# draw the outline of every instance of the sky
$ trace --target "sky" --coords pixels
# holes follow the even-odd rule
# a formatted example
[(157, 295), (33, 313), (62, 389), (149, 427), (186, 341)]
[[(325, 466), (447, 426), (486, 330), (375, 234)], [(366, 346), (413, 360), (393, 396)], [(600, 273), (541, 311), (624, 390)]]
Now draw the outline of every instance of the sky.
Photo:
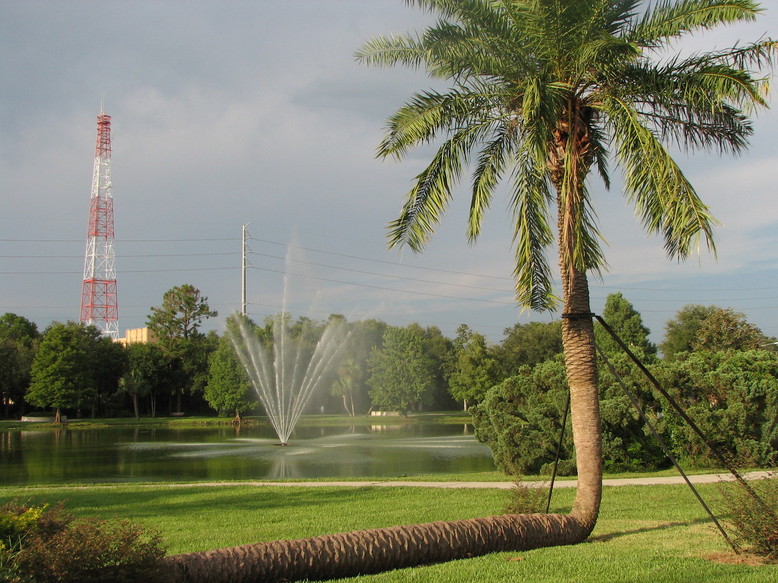
[[(242, 231), (246, 224), (249, 267), (246, 273), (248, 314), (257, 321), (283, 310), (322, 321), (335, 312), (351, 319), (377, 318), (394, 325), (436, 326), (451, 338), (463, 322), (496, 343), (513, 324), (555, 320), (559, 314), (522, 312), (514, 302), (512, 249), (507, 197), (496, 196), (479, 240), (472, 246), (465, 237), (468, 194), (465, 180), (424, 253), (386, 248), (386, 224), (397, 216), (413, 178), (429, 160), (430, 150), (416, 151), (400, 162), (375, 158), (387, 118), (414, 93), (435, 84), (420, 70), (369, 68), (354, 61), (354, 52), (372, 36), (421, 30), (430, 17), (400, 0), (3, 0), (0, 4), (0, 313), (13, 312), (34, 321), (41, 330), (54, 321), (78, 320), (97, 119), (101, 109), (112, 117), (112, 172), (120, 331), (142, 327), (167, 290), (186, 283), (196, 286), (219, 314), (203, 327), (222, 332), (225, 317), (241, 308)], [(678, 153), (681, 165), (718, 220), (716, 258), (704, 250), (683, 263), (667, 259), (660, 239), (646, 236), (615, 180), (609, 192), (597, 180), (591, 184), (609, 267), (602, 277), (591, 279), (592, 310), (601, 314), (607, 295), (619, 292), (640, 312), (656, 343), (661, 341), (665, 323), (687, 304), (717, 305), (741, 312), (769, 336), (778, 336), (778, 200), (776, 189), (778, 114), (773, 110), (756, 114), (751, 149), (740, 157)], [(778, 34), (778, 7), (772, 2), (755, 23), (710, 32), (678, 44), (678, 51), (707, 50)]]

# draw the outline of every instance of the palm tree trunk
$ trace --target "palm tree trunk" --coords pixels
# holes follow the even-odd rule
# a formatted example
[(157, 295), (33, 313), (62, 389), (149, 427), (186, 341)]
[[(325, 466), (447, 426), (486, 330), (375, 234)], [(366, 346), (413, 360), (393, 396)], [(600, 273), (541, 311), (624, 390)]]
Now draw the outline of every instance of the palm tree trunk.
[(565, 309), (562, 322), (562, 337), (567, 376), (571, 394), (571, 417), (578, 475), (578, 486), (572, 514), (588, 527), (590, 532), (595, 526), (600, 506), (602, 490), (602, 468), (601, 423), (599, 408), (594, 330), (589, 301), (588, 284), (585, 272), (574, 271), (563, 277), (564, 286), (570, 290), (565, 292)]
[(287, 541), (277, 541), (167, 557), (165, 561), (165, 582), (249, 583), (331, 579), (476, 556), (494, 552), (527, 550), (541, 547), (574, 544), (586, 538), (589, 531), (571, 515), (528, 514), (499, 516), (367, 530)]
[(602, 446), (594, 330), (586, 269), (576, 263), (585, 261), (576, 249), (579, 245), (579, 227), (585, 208), (583, 183), (591, 165), (590, 138), (587, 125), (581, 122), (582, 113), (571, 96), (567, 112), (567, 117), (558, 124), (553, 147), (548, 154), (551, 179), (557, 189), (557, 238), (563, 299), (562, 340), (568, 384), (570, 391), (571, 415), (578, 476), (578, 487), (571, 515), (575, 517), (591, 531), (596, 524), (602, 495)]

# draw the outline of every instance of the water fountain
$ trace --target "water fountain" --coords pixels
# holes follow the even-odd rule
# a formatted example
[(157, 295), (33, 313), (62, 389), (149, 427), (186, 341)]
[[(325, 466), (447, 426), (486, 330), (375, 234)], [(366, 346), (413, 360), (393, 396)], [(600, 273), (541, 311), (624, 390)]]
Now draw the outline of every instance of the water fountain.
[(235, 318), (236, 325), (229, 328), (229, 334), (238, 355), (282, 445), (287, 445), (290, 435), (311, 398), (324, 384), (335, 371), (349, 335), (349, 328), (345, 321), (338, 319), (329, 320), (314, 348), (305, 346), (305, 331), (293, 333), (287, 315), (282, 313), (272, 319), (272, 346), (266, 347), (247, 321), (241, 317)]

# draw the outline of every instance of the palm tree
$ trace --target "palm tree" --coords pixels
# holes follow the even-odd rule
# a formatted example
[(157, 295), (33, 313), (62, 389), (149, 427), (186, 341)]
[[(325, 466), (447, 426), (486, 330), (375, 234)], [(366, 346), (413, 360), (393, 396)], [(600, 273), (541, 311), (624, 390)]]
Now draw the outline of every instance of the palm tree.
[[(452, 81), (449, 90), (419, 92), (391, 117), (378, 156), (401, 158), (416, 146), (443, 139), (430, 164), (418, 175), (398, 219), (390, 224), (390, 243), (420, 251), (433, 233), (464, 171), (472, 166), (472, 189), (468, 236), (474, 242), (496, 189), (506, 178), (514, 224), (516, 295), (520, 305), (539, 311), (558, 308), (548, 254), (556, 241), (561, 279), (564, 353), (569, 383), (579, 485), (572, 512), (567, 515), (514, 515), (381, 529), (240, 547), (168, 558), (172, 580), (203, 581), (263, 581), (337, 577), (513, 549), (575, 543), (584, 540), (595, 526), (601, 498), (601, 445), (593, 330), (587, 276), (606, 267), (587, 180), (595, 169), (608, 187), (611, 161), (623, 170), (626, 197), (635, 207), (648, 233), (660, 233), (670, 257), (685, 259), (701, 237), (714, 252), (713, 218), (663, 144), (727, 152), (742, 152), (752, 131), (746, 112), (765, 105), (766, 80), (751, 72), (771, 63), (776, 44), (769, 40), (712, 52), (661, 59), (661, 52), (669, 43), (698, 30), (754, 19), (761, 9), (751, 0), (658, 0), (649, 4), (638, 0), (406, 0), (440, 16), (423, 34), (372, 39), (356, 55), (367, 65), (425, 67), (431, 76)], [(556, 207), (556, 237), (551, 222)]]
[[(356, 57), (368, 65), (425, 67), (431, 76), (453, 81), (450, 90), (418, 92), (390, 118), (377, 155), (402, 159), (413, 147), (444, 139), (428, 166), (417, 176), (398, 219), (389, 224), (390, 246), (405, 245), (420, 252), (433, 232), (453, 194), (453, 188), (466, 169), (473, 168), (468, 238), (474, 242), (481, 232), (482, 219), (503, 179), (507, 182), (514, 229), (516, 296), (520, 306), (535, 310), (557, 309), (548, 254), (556, 242), (561, 280), (562, 330), (580, 486), (572, 513), (587, 535), (596, 523), (601, 493), (601, 446), (596, 363), (587, 274), (600, 272), (606, 266), (591, 200), (589, 178), (595, 169), (608, 188), (611, 161), (623, 170), (626, 195), (649, 233), (661, 234), (669, 257), (685, 259), (701, 237), (714, 253), (713, 226), (715, 221), (664, 145), (742, 152), (753, 129), (743, 112), (765, 106), (766, 79), (754, 77), (750, 70), (771, 63), (776, 44), (768, 40), (714, 52), (660, 59), (661, 50), (692, 31), (754, 18), (761, 9), (751, 0), (661, 0), (645, 8), (640, 0), (411, 0), (441, 17), (421, 35), (376, 38), (364, 45)], [(550, 220), (556, 207), (556, 237)]]

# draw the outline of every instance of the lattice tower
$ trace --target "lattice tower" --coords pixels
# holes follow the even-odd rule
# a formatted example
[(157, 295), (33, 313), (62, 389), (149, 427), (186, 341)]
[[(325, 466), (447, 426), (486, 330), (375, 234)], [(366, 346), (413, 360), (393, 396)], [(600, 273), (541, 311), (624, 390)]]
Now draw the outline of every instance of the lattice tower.
[(117, 284), (115, 267), (113, 202), (110, 165), (111, 155), (110, 116), (102, 112), (97, 118), (97, 136), (92, 185), (82, 288), (80, 321), (97, 327), (105, 335), (115, 339), (118, 338), (118, 313)]

